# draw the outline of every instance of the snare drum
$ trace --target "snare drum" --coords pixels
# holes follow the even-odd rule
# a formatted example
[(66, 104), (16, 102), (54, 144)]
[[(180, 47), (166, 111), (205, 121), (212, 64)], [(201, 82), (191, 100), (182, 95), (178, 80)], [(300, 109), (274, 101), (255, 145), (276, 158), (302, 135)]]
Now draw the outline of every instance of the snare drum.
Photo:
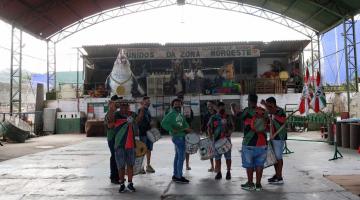
[(161, 134), (159, 130), (156, 128), (152, 128), (146, 132), (147, 138), (153, 143), (154, 143), (160, 139), (161, 138)]
[(193, 154), (194, 154), (198, 151), (200, 139), (200, 136), (198, 134), (194, 133), (190, 133), (185, 136), (186, 146), (186, 153)]
[(213, 142), (210, 138), (203, 138), (205, 139), (201, 139), (199, 143), (199, 151), (201, 160), (206, 160), (214, 157), (215, 150)]
[(215, 148), (218, 154), (224, 154), (230, 150), (231, 150), (232, 146), (232, 145), (229, 139), (227, 138), (222, 138), (215, 142)]

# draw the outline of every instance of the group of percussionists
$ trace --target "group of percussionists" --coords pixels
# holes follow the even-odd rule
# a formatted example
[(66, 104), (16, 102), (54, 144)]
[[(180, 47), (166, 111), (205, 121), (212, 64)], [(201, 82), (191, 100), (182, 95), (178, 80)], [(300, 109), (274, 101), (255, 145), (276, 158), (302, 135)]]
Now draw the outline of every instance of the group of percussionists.
[[(215, 144), (217, 141), (226, 139), (231, 145), (231, 135), (234, 128), (234, 115), (240, 116), (244, 127), (244, 134), (241, 151), (242, 165), (246, 170), (247, 178), (247, 182), (241, 185), (241, 188), (245, 190), (262, 190), (261, 179), (267, 155), (268, 142), (271, 142), (275, 155), (277, 161), (274, 165), (275, 173), (273, 177), (268, 179), (269, 184), (283, 184), (283, 178), (282, 174), (283, 162), (282, 155), (287, 135), (286, 129), (282, 128), (286, 120), (286, 115), (283, 109), (276, 105), (276, 98), (270, 97), (265, 100), (261, 100), (261, 106), (258, 106), (258, 97), (255, 93), (248, 96), (248, 106), (240, 112), (229, 114), (225, 112), (225, 105), (223, 102), (207, 101), (207, 114), (201, 118), (204, 125), (201, 130), (206, 132), (208, 138)], [(146, 144), (147, 148), (146, 158), (147, 162), (146, 169), (142, 169), (142, 173), (156, 173), (150, 163), (153, 144), (145, 134), (152, 126), (152, 118), (149, 111), (150, 101), (150, 97), (143, 97), (140, 107), (136, 113), (130, 110), (129, 102), (115, 95), (110, 98), (109, 105), (109, 109), (105, 119), (105, 123), (107, 127), (107, 133), (108, 145), (111, 151), (110, 166), (110, 178), (112, 183), (116, 184), (120, 184), (119, 192), (121, 193), (126, 191), (135, 192), (133, 181), (133, 169), (135, 162), (135, 136), (139, 136), (139, 140)], [(185, 157), (188, 157), (186, 150), (186, 140), (185, 138), (187, 134), (194, 134), (192, 129), (183, 113), (183, 98), (177, 98), (171, 101), (171, 108), (166, 113), (161, 122), (162, 128), (167, 131), (170, 135), (175, 148), (175, 155), (173, 165), (173, 171), (172, 182), (186, 184), (190, 181), (183, 176), (183, 166)], [(226, 152), (219, 152), (215, 150), (214, 155), (210, 160), (211, 168), (207, 171), (216, 173), (215, 178), (217, 180), (222, 179), (221, 166), (221, 159), (223, 154), (225, 158), (227, 170), (225, 178), (231, 180), (231, 148)], [(127, 175), (128, 186), (125, 186), (125, 174)], [(187, 164), (186, 169), (191, 170), (187, 158)], [(255, 182), (253, 178), (254, 171), (256, 175)]]

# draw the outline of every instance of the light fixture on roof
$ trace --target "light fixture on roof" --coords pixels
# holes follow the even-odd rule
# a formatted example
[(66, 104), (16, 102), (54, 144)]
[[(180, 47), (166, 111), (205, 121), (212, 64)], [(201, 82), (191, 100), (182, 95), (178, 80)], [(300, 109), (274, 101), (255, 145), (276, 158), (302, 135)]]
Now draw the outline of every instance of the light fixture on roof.
[(185, 5), (185, 0), (177, 0), (177, 5), (181, 6)]

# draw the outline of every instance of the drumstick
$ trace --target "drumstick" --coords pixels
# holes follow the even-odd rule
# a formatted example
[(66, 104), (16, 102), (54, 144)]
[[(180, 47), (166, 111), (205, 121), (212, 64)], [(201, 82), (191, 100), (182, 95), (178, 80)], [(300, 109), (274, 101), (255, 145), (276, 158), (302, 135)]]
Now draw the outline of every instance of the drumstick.
[[(280, 131), (284, 128), (285, 128), (286, 124), (288, 123), (286, 122), (285, 123), (272, 135), (270, 135), (270, 139), (271, 141), (274, 137), (275, 138), (276, 135), (279, 134)], [(298, 111), (300, 110), (296, 110), (294, 111), (287, 117), (286, 116), (286, 120), (287, 122), (288, 118), (289, 118), (293, 115)], [(271, 133), (271, 130), (270, 131)]]

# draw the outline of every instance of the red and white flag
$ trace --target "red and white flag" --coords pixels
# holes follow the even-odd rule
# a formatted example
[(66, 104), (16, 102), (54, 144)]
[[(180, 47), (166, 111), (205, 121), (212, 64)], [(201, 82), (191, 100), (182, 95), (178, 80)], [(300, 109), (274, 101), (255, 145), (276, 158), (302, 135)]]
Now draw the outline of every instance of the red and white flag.
[(315, 93), (312, 99), (311, 104), (312, 107), (315, 112), (317, 113), (325, 107), (326, 107), (326, 99), (321, 82), (321, 79), (320, 72), (317, 72), (316, 84)]
[(304, 77), (304, 85), (303, 87), (301, 99), (299, 107), (299, 112), (302, 114), (306, 113), (307, 115), (309, 111), (310, 101), (311, 103), (311, 98), (308, 85), (309, 85), (309, 71), (307, 67), (306, 72), (306, 73)]

